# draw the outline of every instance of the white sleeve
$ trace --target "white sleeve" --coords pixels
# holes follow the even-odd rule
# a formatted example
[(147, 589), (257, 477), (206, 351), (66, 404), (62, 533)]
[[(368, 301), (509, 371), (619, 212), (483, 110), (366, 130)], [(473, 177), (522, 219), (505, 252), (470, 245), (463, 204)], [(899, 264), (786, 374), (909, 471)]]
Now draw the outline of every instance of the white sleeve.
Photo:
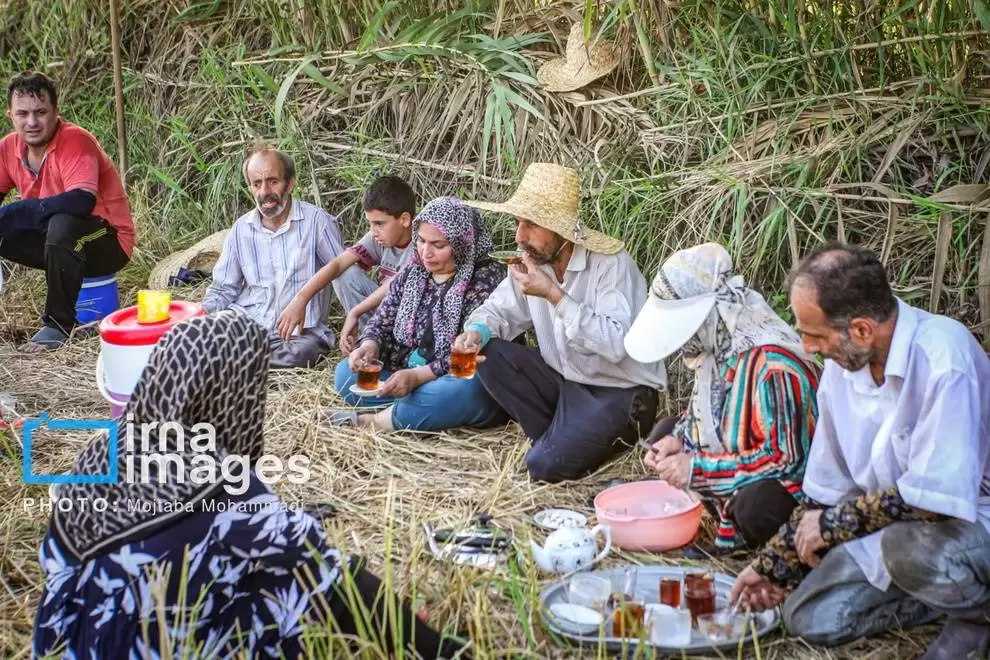
[(568, 344), (579, 353), (598, 356), (616, 365), (628, 356), (623, 341), (633, 321), (633, 273), (622, 267), (623, 263), (615, 258), (603, 262), (604, 272), (596, 273), (596, 279), (599, 283), (595, 306), (577, 300), (566, 294), (554, 308), (555, 314), (561, 318)]
[(465, 320), (465, 328), (476, 322), (486, 326), (490, 330), (491, 337), (512, 340), (532, 327), (532, 318), (526, 297), (511, 276), (507, 276), (502, 281), (483, 303)]
[(241, 265), (238, 234), (243, 225), (238, 222), (225, 238), (221, 253), (213, 270), (211, 283), (205, 295), (202, 303), (205, 310), (210, 313), (226, 309), (233, 303), (244, 288), (245, 282)]
[(987, 411), (980, 410), (980, 384), (975, 373), (950, 370), (931, 379), (926, 385), (919, 416), (910, 438), (906, 472), (897, 480), (898, 491), (906, 503), (917, 508), (973, 522), (977, 520), (977, 504), (990, 445), (982, 437), (980, 420)]
[(808, 497), (822, 504), (832, 506), (848, 500), (863, 493), (853, 480), (842, 452), (834, 422), (834, 405), (829, 396), (829, 382), (836, 377), (841, 378), (841, 374), (837, 373), (839, 367), (829, 362), (824, 370), (817, 393), (817, 400), (819, 413), (806, 467), (802, 490)]
[(316, 252), (319, 265), (323, 267), (344, 251), (339, 224), (336, 218), (320, 208), (314, 218), (317, 223), (316, 236)]

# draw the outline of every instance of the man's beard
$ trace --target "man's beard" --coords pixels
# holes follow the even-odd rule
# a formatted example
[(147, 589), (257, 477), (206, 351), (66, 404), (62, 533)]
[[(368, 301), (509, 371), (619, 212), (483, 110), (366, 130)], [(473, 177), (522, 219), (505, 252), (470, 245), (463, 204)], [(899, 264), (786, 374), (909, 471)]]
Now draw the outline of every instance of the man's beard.
[[(256, 200), (256, 206), (260, 214), (264, 217), (269, 219), (276, 217), (285, 211), (290, 200), (290, 196), (286, 194), (282, 196), (272, 194)], [(275, 207), (269, 208), (263, 207), (264, 203), (270, 201), (279, 202)]]
[(844, 369), (851, 372), (855, 372), (860, 370), (868, 364), (873, 354), (872, 348), (866, 347), (859, 347), (854, 344), (849, 337), (848, 332), (843, 332), (841, 337), (839, 346), (833, 354), (826, 356)]
[(541, 250), (536, 248), (530, 244), (525, 242), (519, 244), (519, 248), (528, 253), (537, 265), (546, 265), (554, 263), (558, 259), (563, 248), (566, 243), (563, 239), (558, 237), (556, 246), (551, 250)]

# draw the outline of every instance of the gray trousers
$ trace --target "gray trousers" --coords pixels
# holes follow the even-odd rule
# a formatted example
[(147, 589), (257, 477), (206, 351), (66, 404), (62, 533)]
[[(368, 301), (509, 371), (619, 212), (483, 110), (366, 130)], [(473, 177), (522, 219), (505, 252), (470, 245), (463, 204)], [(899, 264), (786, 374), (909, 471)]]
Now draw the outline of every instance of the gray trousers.
[(270, 337), (269, 341), (270, 359), (269, 365), (271, 369), (288, 368), (305, 368), (314, 366), (330, 352), (331, 348), (325, 340), (310, 330), (304, 330), (297, 336), (291, 337), (289, 341), (284, 341), (279, 337)]
[[(346, 314), (377, 289), (379, 285), (372, 279), (357, 265), (353, 265), (332, 282), (332, 287)], [(371, 315), (370, 313), (363, 316), (358, 326), (363, 329), (364, 325)]]
[(838, 646), (866, 636), (900, 628), (905, 629), (933, 621), (942, 615), (990, 625), (990, 535), (982, 525), (954, 520), (940, 523), (900, 522), (885, 529), (881, 542), (883, 558), (893, 583), (887, 591), (881, 591), (870, 584), (859, 567), (843, 546), (833, 548), (784, 603), (784, 621), (789, 633), (815, 645)]

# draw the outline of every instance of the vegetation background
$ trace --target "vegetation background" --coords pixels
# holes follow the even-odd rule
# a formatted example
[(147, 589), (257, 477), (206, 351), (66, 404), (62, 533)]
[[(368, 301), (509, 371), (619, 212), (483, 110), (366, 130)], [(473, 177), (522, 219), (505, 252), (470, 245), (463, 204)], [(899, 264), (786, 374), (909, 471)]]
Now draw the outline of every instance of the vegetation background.
[[(610, 0), (606, 1), (438, 0), (125, 0), (120, 7), (128, 158), (126, 180), (138, 229), (138, 249), (121, 279), (126, 302), (145, 284), (152, 265), (165, 256), (229, 224), (252, 205), (239, 174), (243, 150), (253, 139), (268, 139), (297, 157), (299, 196), (341, 215), (348, 242), (363, 233), (362, 188), (376, 175), (394, 171), (410, 180), (424, 201), (440, 194), (504, 198), (527, 163), (543, 160), (578, 167), (584, 176), (586, 220), (623, 239), (649, 279), (662, 258), (680, 247), (711, 239), (728, 245), (740, 272), (786, 315), (783, 276), (800, 255), (823, 240), (844, 239), (867, 245), (883, 256), (899, 294), (911, 303), (958, 317), (983, 338), (990, 319), (990, 171), (990, 87), (990, 9), (986, 0)], [(60, 84), (62, 115), (94, 132), (114, 160), (117, 154), (108, 2), (92, 0), (0, 0), (0, 79), (30, 67), (48, 72)], [(577, 92), (556, 95), (540, 88), (534, 74), (541, 63), (562, 53), (571, 23), (621, 44), (622, 62), (614, 72)], [(4, 545), (4, 574), (20, 572), (25, 582), (4, 583), (11, 655), (22, 653), (37, 592), (37, 568), (30, 567), (45, 520), (37, 516)], [(41, 274), (21, 272), (15, 291), (25, 295), (0, 307), (0, 335), (12, 340), (36, 325), (43, 299)], [(503, 614), (508, 622), (476, 637), (498, 650), (514, 616), (532, 615), (521, 591)], [(456, 621), (487, 611), (488, 605), (461, 600), (441, 610)], [(548, 654), (528, 626), (516, 646)], [(873, 657), (902, 657), (918, 644), (871, 652)], [(774, 657), (809, 657), (810, 649), (784, 647)], [(498, 239), (511, 241), (509, 218), (497, 218)], [(494, 479), (512, 462), (496, 459)]]

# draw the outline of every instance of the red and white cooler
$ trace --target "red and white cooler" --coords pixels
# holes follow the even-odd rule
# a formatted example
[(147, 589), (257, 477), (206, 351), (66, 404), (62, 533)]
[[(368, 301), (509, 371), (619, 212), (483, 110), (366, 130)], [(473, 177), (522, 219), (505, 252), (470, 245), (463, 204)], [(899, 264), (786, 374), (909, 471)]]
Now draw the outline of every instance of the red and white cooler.
[(119, 310), (105, 317), (100, 323), (101, 348), (96, 367), (97, 385), (101, 394), (110, 404), (112, 418), (118, 418), (123, 415), (124, 409), (137, 384), (154, 348), (165, 333), (180, 322), (205, 315), (205, 311), (201, 304), (187, 301), (172, 301), (169, 306), (169, 316), (167, 320), (155, 323), (138, 323), (138, 307), (134, 306)]

